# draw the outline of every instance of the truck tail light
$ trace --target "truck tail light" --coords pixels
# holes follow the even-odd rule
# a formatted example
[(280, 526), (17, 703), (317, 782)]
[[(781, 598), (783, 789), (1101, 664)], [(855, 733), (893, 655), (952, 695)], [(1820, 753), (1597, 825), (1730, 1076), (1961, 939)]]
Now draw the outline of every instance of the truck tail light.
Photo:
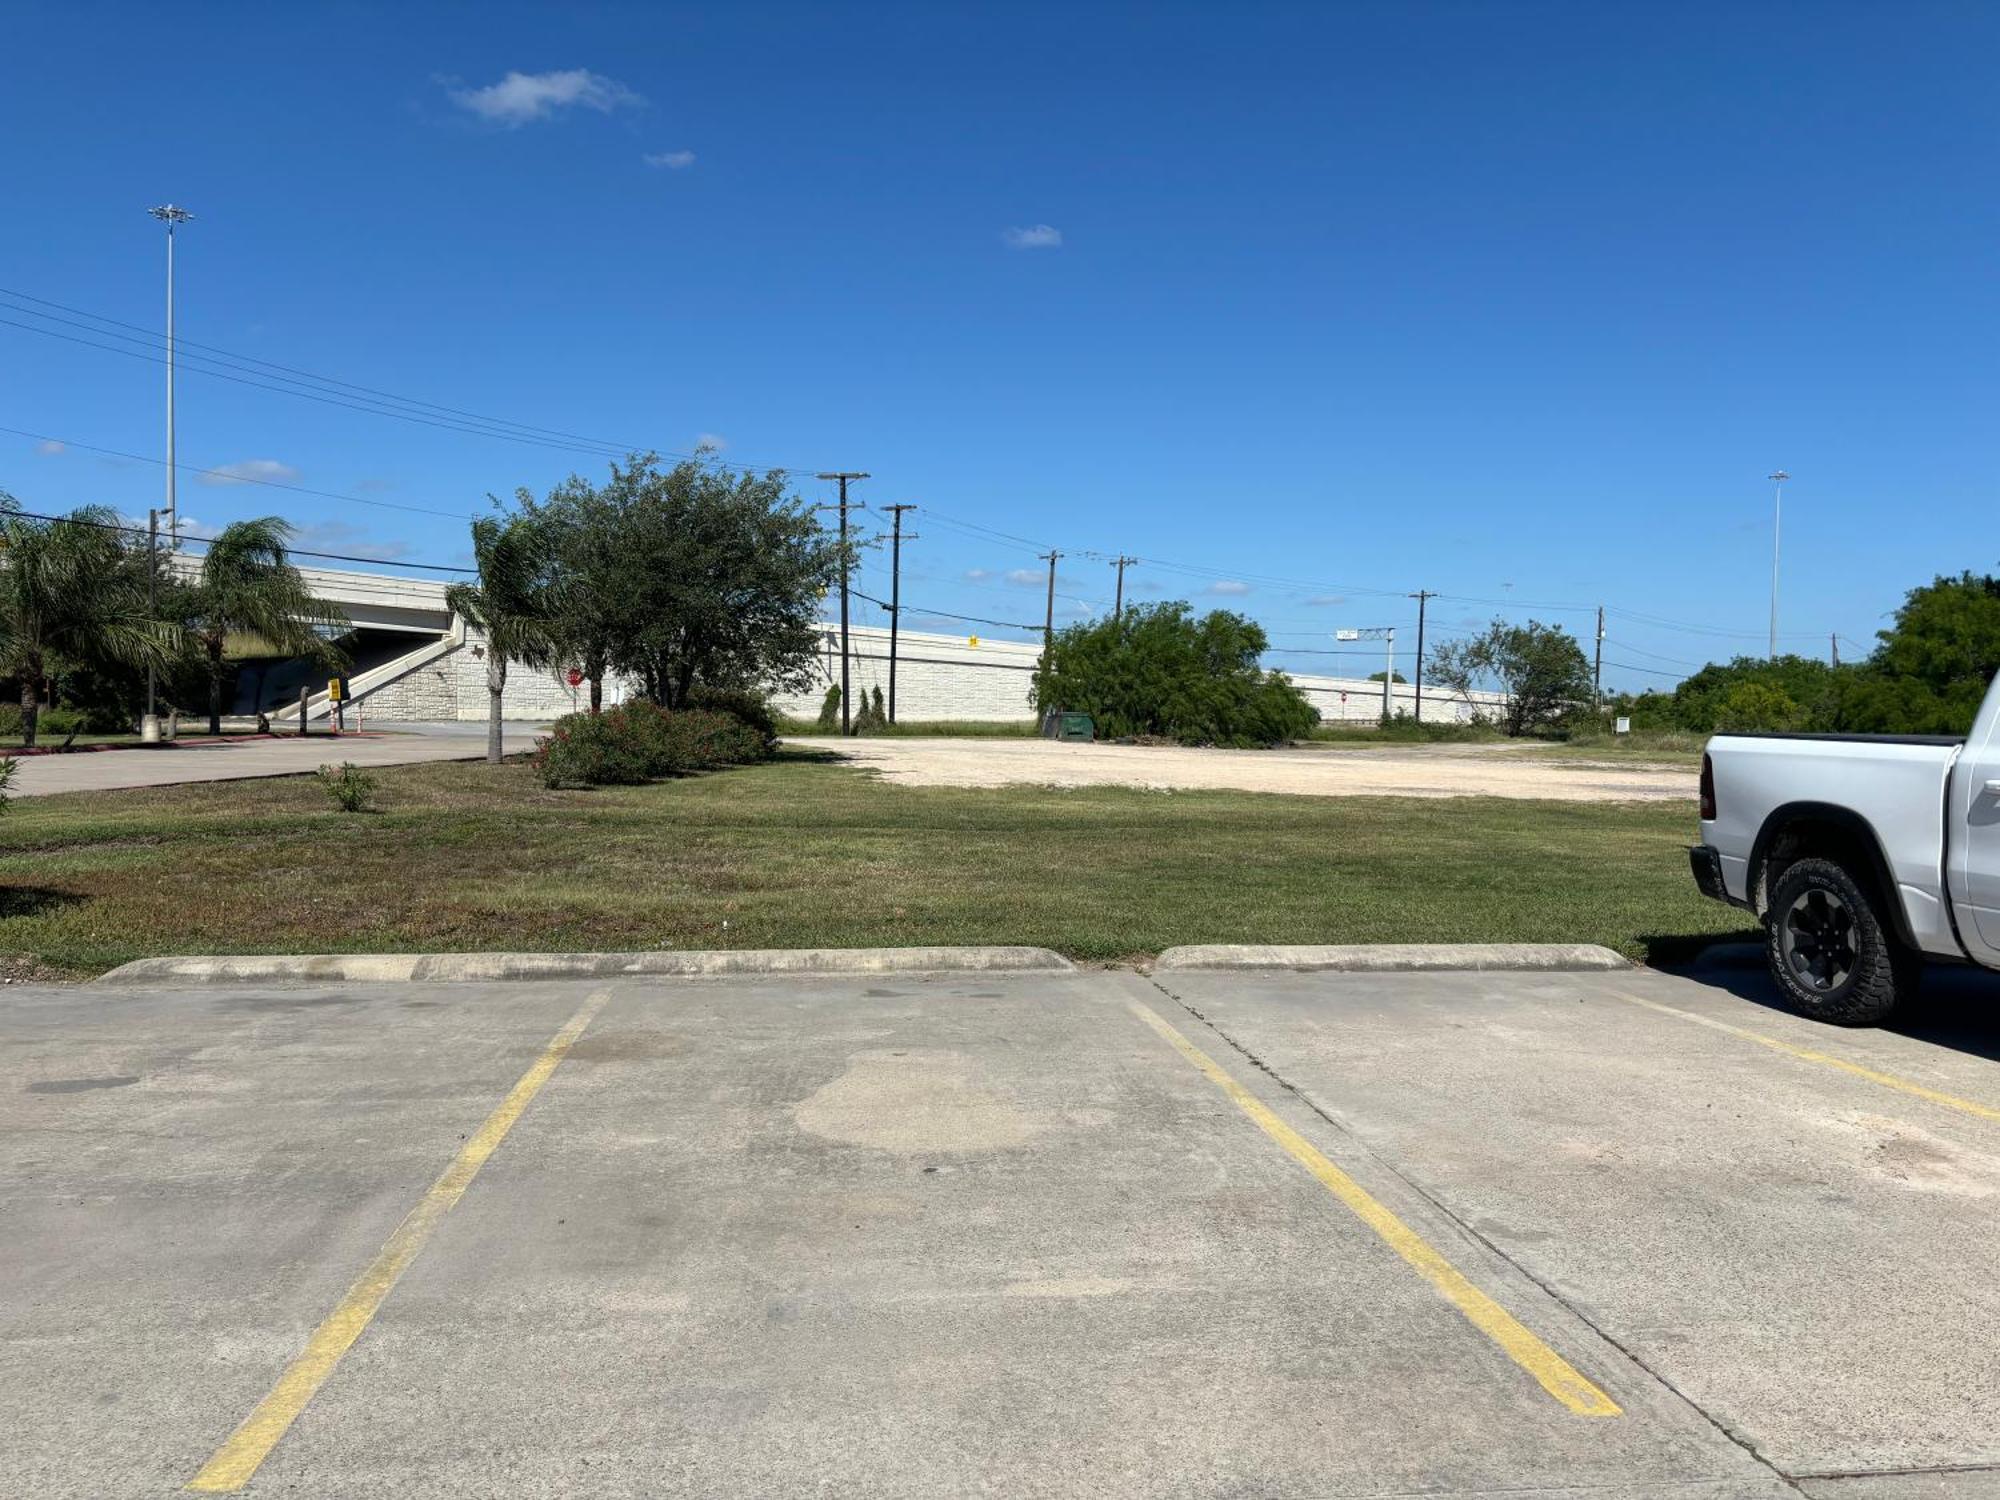
[(1713, 821), (1717, 816), (1717, 804), (1713, 766), (1711, 757), (1705, 753), (1702, 759), (1699, 782), (1699, 816), (1702, 821)]

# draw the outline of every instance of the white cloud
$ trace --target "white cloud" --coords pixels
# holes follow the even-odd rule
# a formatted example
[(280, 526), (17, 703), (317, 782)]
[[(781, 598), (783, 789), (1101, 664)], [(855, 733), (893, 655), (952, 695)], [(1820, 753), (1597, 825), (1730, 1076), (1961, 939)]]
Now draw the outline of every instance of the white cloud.
[(681, 170), (693, 165), (696, 160), (696, 154), (691, 150), (682, 149), (662, 152), (643, 154), (642, 159), (647, 166), (657, 169)]
[(362, 528), (346, 522), (332, 520), (301, 525), (296, 528), (292, 540), (294, 547), (307, 550), (328, 551), (371, 556), (391, 562), (409, 554), (412, 548), (405, 542), (379, 540)]
[(204, 472), (199, 476), (199, 482), (213, 486), (227, 486), (248, 483), (294, 483), (301, 477), (299, 469), (272, 459), (254, 458), (220, 466)]
[(1341, 606), (1349, 602), (1347, 596), (1337, 595), (1317, 595), (1305, 599), (1304, 603), (1308, 607), (1320, 608)]
[(696, 435), (695, 446), (697, 450), (708, 450), (719, 453), (727, 449), (729, 445), (727, 439), (719, 434), (704, 432)]
[(604, 113), (644, 104), (644, 97), (625, 85), (582, 68), (531, 74), (509, 71), (501, 81), (478, 89), (451, 89), (450, 98), (461, 107), (489, 122), (513, 127), (553, 117), (557, 111), (578, 106)]
[(46, 439), (37, 443), (35, 450), (37, 454), (44, 456), (53, 456), (65, 453), (67, 445), (59, 440)]
[(1003, 231), (1003, 240), (1010, 248), (1021, 250), (1056, 248), (1062, 246), (1063, 240), (1061, 231), (1047, 223), (1024, 227), (1010, 227)]
[(1045, 574), (1039, 570), (1019, 568), (1006, 572), (1006, 581), (1015, 585), (1028, 586), (1039, 585), (1045, 583)]
[(1220, 580), (1208, 586), (1205, 592), (1212, 595), (1236, 597), (1248, 595), (1252, 590), (1247, 583), (1235, 580)]
[(980, 567), (976, 567), (966, 570), (963, 576), (965, 580), (976, 583), (984, 581), (992, 577), (991, 570)]

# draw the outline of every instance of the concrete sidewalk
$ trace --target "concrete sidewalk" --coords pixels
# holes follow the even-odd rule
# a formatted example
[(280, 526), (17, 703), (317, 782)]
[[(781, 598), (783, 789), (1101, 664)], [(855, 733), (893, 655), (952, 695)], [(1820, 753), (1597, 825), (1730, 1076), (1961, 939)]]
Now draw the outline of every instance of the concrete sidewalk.
[[(363, 768), (481, 758), (486, 751), (483, 731), (478, 735), (460, 734), (331, 735), (317, 733), (305, 738), (285, 737), (230, 743), (182, 744), (164, 748), (128, 749), (20, 757), (10, 792), (14, 795), (27, 796), (266, 777), (308, 773), (323, 764), (347, 761)], [(503, 745), (509, 754), (533, 748), (535, 730), (533, 725), (508, 724)]]

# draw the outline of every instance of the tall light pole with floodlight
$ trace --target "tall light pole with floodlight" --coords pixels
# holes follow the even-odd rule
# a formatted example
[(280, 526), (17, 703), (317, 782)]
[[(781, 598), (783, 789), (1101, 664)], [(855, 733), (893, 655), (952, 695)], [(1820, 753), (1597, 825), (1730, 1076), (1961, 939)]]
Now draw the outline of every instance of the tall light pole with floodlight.
[(176, 227), (192, 220), (192, 214), (180, 206), (167, 204), (149, 210), (150, 214), (165, 223), (167, 228), (166, 283), (167, 292), (166, 311), (166, 506), (170, 535), (177, 542), (178, 522), (176, 500), (174, 248)]
[[(170, 203), (149, 209), (149, 214), (165, 223), (167, 232), (166, 267), (166, 411), (165, 512), (169, 522), (170, 551), (178, 547), (178, 521), (176, 487), (177, 470), (175, 404), (174, 242), (176, 226), (191, 221), (193, 214), (181, 207)], [(149, 662), (147, 678), (147, 708), (141, 738), (151, 743), (159, 738), (156, 696), (156, 671)], [(148, 590), (149, 606), (153, 603), (157, 574), (158, 510), (149, 515), (149, 565)]]
[(1769, 656), (1774, 660), (1778, 653), (1779, 567), (1782, 511), (1782, 490), (1784, 482), (1791, 476), (1782, 469), (1767, 476), (1774, 484), (1774, 515)]

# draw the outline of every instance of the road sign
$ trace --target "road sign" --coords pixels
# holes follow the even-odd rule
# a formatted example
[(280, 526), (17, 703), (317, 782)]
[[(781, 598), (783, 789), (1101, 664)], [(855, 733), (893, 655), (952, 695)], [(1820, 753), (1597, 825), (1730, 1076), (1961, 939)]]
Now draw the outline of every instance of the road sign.
[(330, 703), (338, 703), (344, 698), (344, 681), (337, 676), (328, 680), (327, 694)]
[(584, 680), (584, 674), (579, 668), (571, 667), (565, 671), (565, 679), (569, 687), (576, 689)]
[(1336, 640), (1345, 642), (1350, 641), (1357, 641), (1361, 639), (1359, 630), (1347, 629), (1335, 631)]

